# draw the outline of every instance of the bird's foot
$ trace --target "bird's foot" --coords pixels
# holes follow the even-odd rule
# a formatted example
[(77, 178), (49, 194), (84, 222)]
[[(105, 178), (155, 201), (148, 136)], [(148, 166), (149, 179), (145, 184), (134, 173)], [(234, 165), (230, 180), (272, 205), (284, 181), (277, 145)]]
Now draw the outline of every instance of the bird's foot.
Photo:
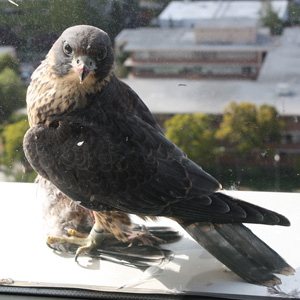
[(162, 244), (166, 243), (165, 242), (164, 240), (157, 237), (150, 233), (145, 226), (142, 226), (142, 230), (140, 231), (132, 230), (128, 230), (127, 233), (128, 242), (130, 243), (129, 246), (134, 246), (143, 245), (152, 246)]
[(109, 238), (113, 237), (111, 233), (104, 232), (103, 230), (96, 229), (93, 227), (89, 235), (84, 233), (79, 232), (73, 229), (68, 229), (68, 234), (71, 236), (67, 237), (49, 236), (48, 236), (46, 241), (48, 245), (52, 246), (50, 245), (57, 243), (61, 245), (62, 244), (73, 244), (81, 246), (77, 250), (75, 256), (75, 261), (77, 262), (79, 256), (91, 251), (92, 250), (100, 246), (103, 241), (108, 238)]

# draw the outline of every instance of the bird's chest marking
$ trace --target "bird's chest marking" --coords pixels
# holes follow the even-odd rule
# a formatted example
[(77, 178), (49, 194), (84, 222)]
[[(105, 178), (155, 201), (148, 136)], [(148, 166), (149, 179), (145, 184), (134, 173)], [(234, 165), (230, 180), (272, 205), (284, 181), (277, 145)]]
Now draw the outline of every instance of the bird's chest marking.
[(76, 84), (74, 84), (70, 81), (63, 80), (58, 78), (53, 78), (53, 80), (47, 82), (47, 84), (41, 84), (42, 78), (33, 79), (33, 80), (28, 90), (27, 96), (28, 112), (31, 126), (39, 122), (43, 122), (48, 117), (52, 115), (58, 115), (72, 110), (78, 108), (84, 107), (87, 103), (87, 99), (85, 91), (78, 88)]
[(58, 77), (47, 63), (45, 60), (33, 74), (31, 83), (27, 92), (27, 106), (30, 126), (44, 121), (51, 116), (58, 115), (69, 112), (73, 110), (82, 108), (86, 106), (88, 99), (87, 95), (95, 93), (100, 90), (105, 83), (109, 81), (109, 77), (102, 82), (97, 82), (95, 76), (92, 74), (85, 79), (84, 84), (80, 84), (78, 77), (73, 71), (63, 77)]

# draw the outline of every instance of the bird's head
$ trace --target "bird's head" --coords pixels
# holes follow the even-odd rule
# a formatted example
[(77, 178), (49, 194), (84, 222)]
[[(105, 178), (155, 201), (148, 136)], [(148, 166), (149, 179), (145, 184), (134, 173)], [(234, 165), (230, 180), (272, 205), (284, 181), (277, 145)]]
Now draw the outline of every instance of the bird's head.
[(59, 77), (63, 77), (67, 75), (77, 75), (78, 81), (81, 85), (87, 78), (93, 78), (98, 81), (106, 78), (112, 71), (114, 63), (114, 56), (110, 38), (105, 32), (98, 28), (87, 25), (78, 25), (66, 29), (52, 47), (48, 55), (52, 65), (52, 68)]

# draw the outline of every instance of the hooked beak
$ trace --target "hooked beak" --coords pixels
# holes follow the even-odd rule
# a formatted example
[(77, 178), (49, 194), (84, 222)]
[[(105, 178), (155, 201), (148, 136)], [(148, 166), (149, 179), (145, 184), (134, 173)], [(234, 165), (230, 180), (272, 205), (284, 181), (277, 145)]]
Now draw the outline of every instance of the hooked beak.
[(75, 69), (78, 75), (79, 75), (80, 83), (81, 84), (82, 84), (85, 78), (89, 75), (90, 71), (90, 69), (83, 63), (82, 63), (78, 65), (77, 66)]
[(83, 82), (88, 75), (93, 71), (96, 69), (96, 65), (94, 61), (89, 57), (85, 55), (80, 56), (74, 57), (73, 61), (72, 62), (72, 66), (74, 67), (75, 71), (78, 75), (79, 76), (80, 84), (83, 84)]

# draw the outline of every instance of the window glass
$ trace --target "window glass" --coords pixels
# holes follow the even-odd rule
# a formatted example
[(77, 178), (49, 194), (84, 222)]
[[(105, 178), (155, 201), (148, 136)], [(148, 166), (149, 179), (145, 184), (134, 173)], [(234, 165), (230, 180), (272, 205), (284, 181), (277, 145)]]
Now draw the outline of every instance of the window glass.
[[(0, 0), (0, 182), (32, 183), (36, 180), (37, 174), (25, 157), (23, 150), (23, 138), (29, 127), (26, 105), (26, 91), (31, 81), (31, 75), (44, 59), (52, 45), (67, 27), (82, 24), (96, 26), (107, 32), (112, 40), (115, 56), (115, 74), (135, 91), (150, 109), (166, 137), (175, 143), (195, 162), (219, 181), (225, 190), (283, 192), (297, 194), (300, 190), (300, 26), (300, 1), (235, 1), (206, 1), (106, 0), (102, 1), (52, 0), (47, 1), (33, 0)], [(93, 219), (84, 211), (89, 228), (93, 225)], [(64, 198), (63, 193), (50, 191), (52, 196)], [(78, 146), (82, 146), (85, 141), (79, 141)]]

